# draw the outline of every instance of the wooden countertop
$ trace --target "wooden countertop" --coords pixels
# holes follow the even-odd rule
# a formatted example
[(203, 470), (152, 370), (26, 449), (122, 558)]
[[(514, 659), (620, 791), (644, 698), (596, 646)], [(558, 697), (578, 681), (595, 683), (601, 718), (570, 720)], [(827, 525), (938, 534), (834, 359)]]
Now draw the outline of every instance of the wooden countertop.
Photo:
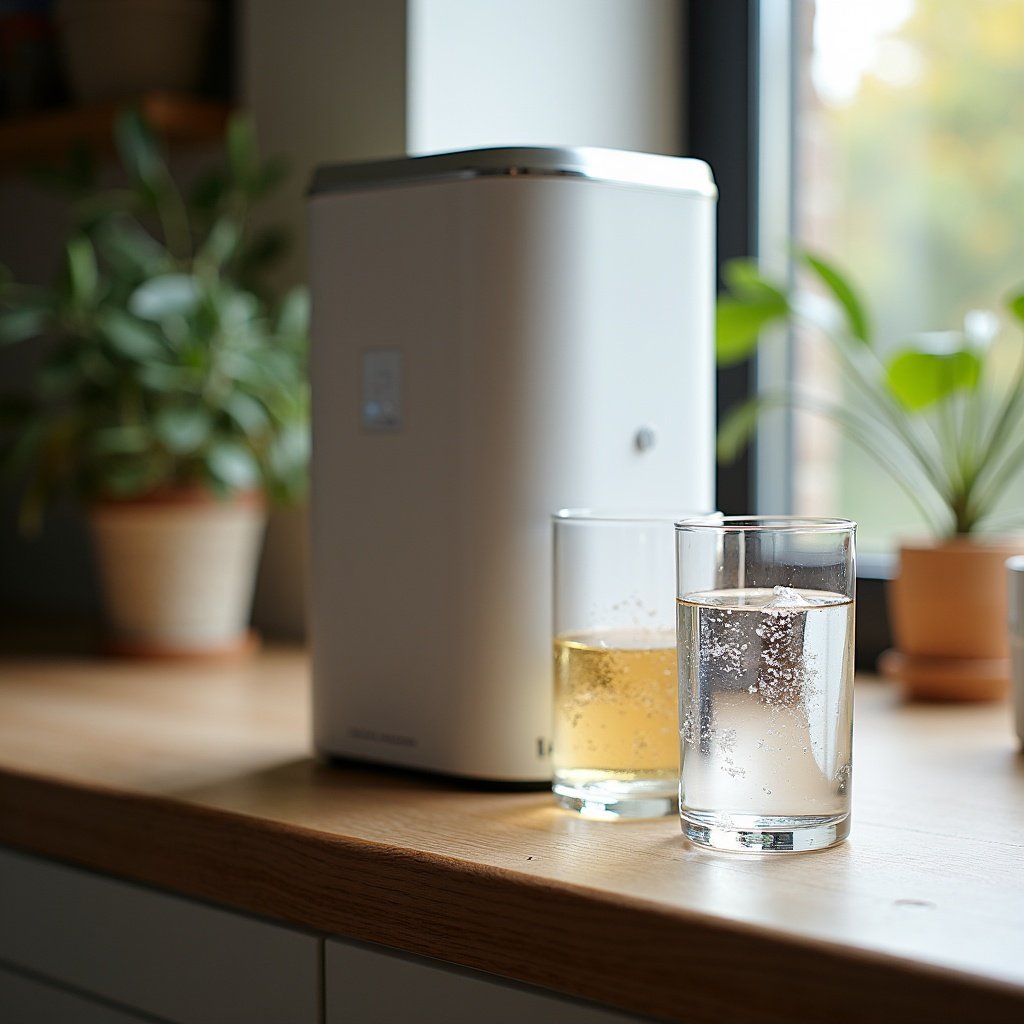
[(319, 764), (309, 756), (308, 662), (302, 652), (269, 651), (246, 665), (205, 666), (29, 659), (0, 661), (0, 843), (317, 930), (432, 956), (649, 1015), (699, 1024), (723, 1019), (769, 1022), (1024, 1021), (1024, 771), (1007, 706), (905, 705), (881, 682), (857, 682), (853, 837), (842, 847), (819, 853), (773, 858), (703, 852), (683, 842), (676, 819), (624, 824), (584, 821), (556, 808), (546, 792), (499, 793), (400, 772)]

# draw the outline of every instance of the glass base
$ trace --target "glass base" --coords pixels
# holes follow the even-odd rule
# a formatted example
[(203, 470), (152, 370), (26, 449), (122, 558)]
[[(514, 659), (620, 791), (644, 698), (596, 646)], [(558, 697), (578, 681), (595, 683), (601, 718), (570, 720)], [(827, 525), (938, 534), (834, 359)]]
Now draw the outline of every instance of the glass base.
[(850, 832), (850, 818), (848, 813), (834, 816), (767, 816), (706, 814), (683, 809), (681, 816), (682, 831), (689, 841), (705, 848), (733, 852), (762, 853), (791, 853), (817, 851), (831, 847), (845, 840)]
[(556, 780), (551, 788), (559, 805), (584, 817), (602, 820), (618, 820), (652, 818), (676, 814), (679, 809), (677, 793), (675, 789), (665, 787), (664, 783), (650, 781), (622, 782), (567, 783)]

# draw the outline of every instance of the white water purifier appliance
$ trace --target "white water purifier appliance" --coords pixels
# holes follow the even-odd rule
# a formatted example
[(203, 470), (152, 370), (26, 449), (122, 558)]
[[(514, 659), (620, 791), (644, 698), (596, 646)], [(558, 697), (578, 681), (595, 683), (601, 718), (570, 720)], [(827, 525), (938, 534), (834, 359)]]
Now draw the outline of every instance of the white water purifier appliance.
[(505, 148), (320, 167), (309, 197), (313, 313), (312, 344), (311, 627), (314, 742), (319, 753), (505, 783), (536, 783), (550, 778), (552, 647), (551, 514), (562, 507), (672, 511), (712, 510), (714, 503), (714, 373), (713, 340), (715, 188), (708, 165), (696, 160), (599, 149)]

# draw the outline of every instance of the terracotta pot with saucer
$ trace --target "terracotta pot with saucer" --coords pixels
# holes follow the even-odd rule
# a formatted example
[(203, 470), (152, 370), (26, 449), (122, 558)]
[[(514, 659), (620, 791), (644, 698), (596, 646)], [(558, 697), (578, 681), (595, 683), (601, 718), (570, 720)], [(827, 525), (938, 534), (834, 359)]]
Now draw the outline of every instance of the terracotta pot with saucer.
[(889, 583), (888, 598), (895, 649), (883, 653), (878, 666), (883, 674), (895, 680), (911, 698), (963, 701), (999, 700), (1008, 694), (1010, 673), (1005, 563), (1009, 556), (1024, 553), (1024, 539), (1001, 538), (992, 541), (959, 537), (939, 543), (906, 544), (900, 548), (898, 576)]

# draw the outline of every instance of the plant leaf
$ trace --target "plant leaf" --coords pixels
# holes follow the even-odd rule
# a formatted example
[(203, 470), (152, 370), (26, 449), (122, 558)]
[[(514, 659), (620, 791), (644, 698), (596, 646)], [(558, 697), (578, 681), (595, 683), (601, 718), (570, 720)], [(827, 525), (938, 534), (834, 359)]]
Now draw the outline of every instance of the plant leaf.
[(155, 466), (147, 460), (134, 458), (126, 460), (122, 460), (103, 468), (101, 493), (108, 496), (126, 498), (134, 497), (151, 489), (159, 482), (159, 473)]
[(138, 287), (129, 298), (128, 306), (132, 313), (145, 320), (158, 321), (173, 315), (189, 315), (194, 311), (200, 300), (201, 288), (196, 278), (188, 274), (178, 273), (161, 275), (150, 279)]
[(278, 333), (289, 336), (304, 336), (308, 333), (310, 318), (310, 299), (308, 289), (303, 286), (296, 286), (287, 293), (282, 302), (278, 313), (277, 326)]
[(1010, 298), (1007, 304), (1007, 308), (1017, 320), (1024, 322), (1024, 291)]
[(183, 391), (197, 393), (202, 385), (202, 372), (195, 368), (178, 366), (170, 363), (147, 362), (138, 367), (137, 374), (140, 382), (158, 392), (180, 395)]
[(120, 425), (96, 428), (90, 432), (89, 445), (94, 454), (102, 456), (117, 455), (138, 454), (148, 451), (153, 442), (153, 435), (148, 427), (140, 425)]
[(789, 311), (785, 298), (778, 299), (771, 297), (761, 300), (746, 301), (727, 297), (718, 299), (716, 307), (716, 356), (718, 364), (725, 366), (736, 364), (749, 356), (757, 347), (760, 332), (768, 326), (785, 319)]
[(258, 299), (250, 293), (239, 289), (222, 289), (215, 294), (216, 311), (220, 323), (227, 331), (240, 332), (254, 323), (260, 315), (260, 305)]
[(138, 277), (150, 277), (170, 267), (171, 259), (165, 248), (134, 219), (121, 215), (108, 216), (100, 219), (93, 228), (93, 238), (98, 250), (111, 264), (118, 271)]
[(47, 313), (42, 310), (21, 307), (7, 309), (0, 311), (0, 345), (17, 343), (38, 336), (45, 330), (49, 318)]
[(111, 349), (118, 354), (138, 362), (144, 363), (154, 360), (166, 360), (168, 353), (158, 334), (150, 325), (135, 318), (117, 308), (109, 308), (98, 311), (96, 320), (98, 329), (109, 344)]
[(844, 311), (849, 331), (852, 336), (867, 345), (871, 345), (871, 330), (866, 311), (853, 287), (842, 273), (834, 266), (818, 256), (804, 252), (799, 255), (800, 260), (818, 276)]
[(727, 288), (733, 297), (742, 301), (763, 304), (773, 300), (776, 304), (788, 305), (785, 293), (776, 286), (763, 277), (756, 261), (746, 258), (728, 260), (723, 269), (723, 277)]
[(981, 361), (977, 354), (967, 349), (946, 353), (921, 352), (915, 349), (904, 349), (893, 356), (886, 369), (886, 384), (890, 392), (904, 408), (912, 412), (920, 411), (959, 391), (975, 390), (981, 375)]
[(65, 247), (64, 258), (66, 293), (67, 300), (73, 306), (80, 309), (91, 308), (94, 304), (98, 293), (99, 275), (94, 248), (90, 240), (85, 235), (75, 235), (68, 240)]
[(260, 468), (251, 450), (240, 443), (222, 440), (217, 442), (211, 447), (207, 460), (207, 466), (216, 481), (232, 489), (241, 490), (257, 486), (261, 478)]
[(215, 221), (196, 257), (196, 261), (218, 270), (231, 260), (238, 250), (241, 239), (241, 228), (233, 217), (224, 216)]
[(151, 192), (158, 192), (163, 186), (169, 174), (163, 155), (155, 137), (138, 110), (129, 110), (118, 117), (115, 126), (115, 140), (120, 159), (128, 173)]
[(259, 162), (252, 120), (243, 115), (235, 115), (230, 119), (227, 130), (227, 143), (229, 163), (234, 181), (239, 185), (248, 190), (258, 177)]
[(308, 482), (308, 475), (307, 471), (311, 448), (309, 428), (305, 423), (286, 424), (273, 440), (268, 453), (268, 462), (275, 485), (275, 497), (284, 500), (295, 500), (305, 492)]
[(248, 437), (255, 438), (265, 433), (270, 423), (266, 408), (256, 399), (240, 391), (235, 390), (228, 394), (224, 403), (224, 410)]
[(760, 396), (755, 395), (732, 408), (724, 417), (718, 427), (716, 447), (718, 459), (725, 464), (733, 463), (749, 443), (756, 429), (759, 416), (764, 404)]
[(159, 410), (154, 418), (154, 431), (159, 441), (171, 452), (176, 455), (190, 454), (202, 447), (211, 434), (213, 423), (209, 411), (201, 406), (193, 407), (169, 407)]

